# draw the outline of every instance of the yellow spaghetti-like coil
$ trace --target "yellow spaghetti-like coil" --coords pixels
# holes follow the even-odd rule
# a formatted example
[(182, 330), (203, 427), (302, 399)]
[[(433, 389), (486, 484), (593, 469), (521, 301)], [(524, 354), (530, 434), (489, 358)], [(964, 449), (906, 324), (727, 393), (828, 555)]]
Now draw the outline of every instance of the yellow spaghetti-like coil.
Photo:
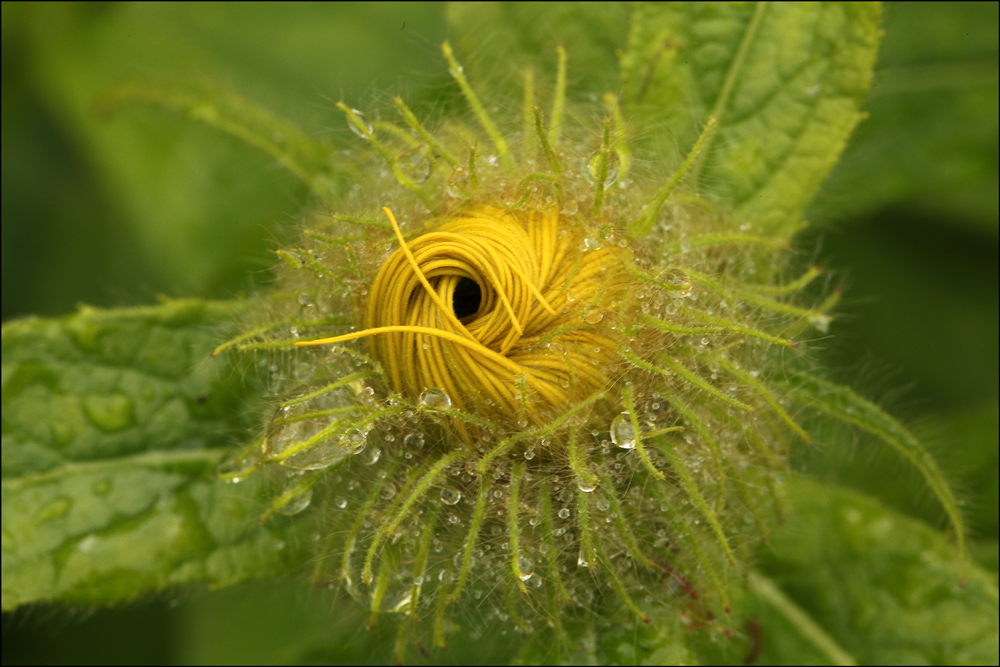
[[(536, 425), (547, 421), (577, 398), (585, 397), (606, 383), (604, 368), (613, 358), (617, 345), (607, 324), (623, 291), (615, 249), (583, 249), (581, 236), (566, 225), (555, 212), (508, 212), (488, 206), (463, 214), (406, 243), (387, 208), (401, 247), (382, 265), (369, 291), (362, 332), (306, 343), (318, 345), (369, 336), (372, 354), (382, 365), (394, 390), (414, 398), (427, 388), (442, 388), (457, 407), (513, 416), (521, 414)], [(463, 278), (475, 282), (481, 292), (477, 310), (459, 319), (455, 314), (455, 292)], [(525, 376), (529, 400), (523, 408), (518, 376)]]

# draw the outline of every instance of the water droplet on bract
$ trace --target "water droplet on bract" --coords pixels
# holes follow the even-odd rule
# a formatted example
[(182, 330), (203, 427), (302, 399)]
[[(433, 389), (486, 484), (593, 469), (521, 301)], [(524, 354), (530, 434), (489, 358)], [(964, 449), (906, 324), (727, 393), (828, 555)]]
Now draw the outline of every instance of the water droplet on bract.
[(365, 447), (367, 443), (367, 432), (359, 429), (352, 429), (341, 437), (342, 444), (347, 455), (354, 455), (362, 451)]
[(376, 447), (371, 447), (362, 452), (360, 459), (365, 465), (373, 465), (379, 461), (381, 454), (380, 448)]
[(526, 581), (532, 577), (533, 571), (533, 562), (523, 556), (519, 556), (518, 561), (518, 567), (520, 571), (520, 581)]
[(310, 304), (312, 300), (310, 296), (306, 293), (300, 293), (297, 298), (298, 304), (305, 306)]
[(588, 493), (593, 492), (597, 487), (597, 483), (596, 478), (587, 479), (582, 476), (577, 476), (577, 482), (578, 488), (583, 492)]
[(524, 453), (524, 458), (527, 460), (531, 460), (535, 457), (535, 453), (534, 449), (529, 447)]
[(469, 199), (472, 193), (469, 175), (465, 167), (458, 167), (449, 175), (446, 186), (446, 191), (449, 196), (458, 199)]
[(517, 426), (522, 429), (527, 427), (528, 425), (528, 421), (524, 419), (522, 419), (517, 421)]
[(344, 509), (347, 507), (348, 503), (347, 499), (343, 498), (337, 498), (335, 501), (335, 505), (340, 509)]
[(503, 494), (503, 490), (497, 490), (493, 492), (493, 497), (497, 499), (502, 498)]
[(657, 276), (657, 280), (670, 288), (669, 295), (675, 298), (684, 298), (690, 295), (692, 290), (692, 282), (690, 278), (684, 271), (675, 268), (671, 268), (663, 271)]
[(603, 317), (603, 313), (595, 310), (591, 310), (584, 318), (584, 321), (589, 324), (597, 324), (602, 321)]
[[(224, 461), (217, 469), (217, 473), (222, 476), (225, 482), (235, 484), (241, 482), (245, 477), (243, 473), (251, 471), (259, 462), (258, 456), (254, 455), (248, 456), (238, 456), (232, 459)], [(110, 488), (110, 484), (107, 480), (103, 480), (103, 485), (99, 487), (95, 484), (94, 491), (100, 495), (105, 495)], [(99, 491), (98, 488), (105, 489), (104, 491)]]
[(312, 496), (312, 490), (311, 488), (292, 498), (282, 509), (282, 513), (286, 515), (294, 515), (303, 511), (311, 504)]
[(327, 468), (338, 463), (346, 457), (346, 453), (339, 439), (334, 436), (323, 440), (302, 451), (287, 458), (281, 462), (284, 466), (299, 470), (318, 470)]
[(585, 567), (590, 568), (590, 563), (586, 556), (584, 549), (581, 547), (580, 551), (579, 551), (577, 564), (581, 567)]
[[(364, 114), (360, 111), (352, 108), (352, 113), (358, 117), (358, 118), (365, 127), (369, 133), (373, 133), (373, 126), (365, 119)], [(358, 128), (353, 123), (349, 121), (348, 124), (349, 129), (356, 135), (367, 140), (368, 137)]]
[(425, 441), (424, 434), (420, 432), (409, 433), (404, 439), (403, 443), (405, 447), (415, 449), (423, 448)]
[(829, 327), (832, 321), (830, 316), (824, 314), (820, 314), (809, 317), (809, 321), (812, 326), (820, 332), (825, 334), (829, 332)]
[(569, 199), (564, 202), (561, 212), (560, 210), (561, 215), (571, 216), (576, 214), (579, 209), (579, 205), (575, 199)]
[(458, 503), (462, 499), (462, 494), (458, 491), (447, 488), (443, 488), (440, 493), (441, 501), (446, 505), (452, 506)]
[(395, 485), (388, 481), (382, 488), (380, 493), (383, 498), (387, 500), (393, 498), (396, 494), (396, 490)]
[(610, 427), (610, 435), (613, 443), (619, 447), (625, 449), (634, 449), (635, 445), (635, 435), (630, 418), (629, 413), (622, 413), (613, 420)]
[(558, 517), (562, 519), (566, 519), (569, 518), (570, 514), (570, 510), (567, 508), (561, 508), (558, 513)]
[[(604, 184), (606, 187), (613, 184), (619, 178), (621, 167), (621, 163), (617, 151), (613, 150), (608, 155), (607, 173)], [(590, 182), (596, 182), (600, 171), (602, 155), (601, 151), (595, 151), (587, 161), (584, 166), (584, 173)]]
[(443, 389), (437, 388), (426, 388), (420, 395), (418, 401), (421, 406), (443, 410), (449, 410), (452, 406), (452, 402), (449, 396)]
[(610, 502), (605, 499), (599, 499), (596, 504), (599, 510), (603, 511), (607, 511), (610, 506)]

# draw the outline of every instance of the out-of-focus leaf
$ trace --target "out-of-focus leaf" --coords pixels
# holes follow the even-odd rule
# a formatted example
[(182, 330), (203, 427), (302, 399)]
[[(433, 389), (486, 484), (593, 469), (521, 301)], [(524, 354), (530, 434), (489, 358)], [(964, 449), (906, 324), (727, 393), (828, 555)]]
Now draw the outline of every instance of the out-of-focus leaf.
[[(883, 381), (871, 376), (874, 370), (893, 373), (892, 386), (914, 385), (907, 398), (935, 411), (959, 410), (991, 400), (997, 395), (1000, 352), (997, 323), (1000, 318), (1000, 283), (995, 245), (987, 236), (947, 227), (939, 220), (896, 210), (830, 234), (815, 230), (802, 240), (805, 248), (821, 248), (823, 263), (844, 271), (838, 281), (845, 283), (845, 297), (837, 310), (845, 317), (835, 319), (831, 328), (832, 340), (824, 343), (823, 359), (828, 368), (837, 369), (837, 379), (855, 386)], [(859, 369), (864, 368), (869, 378), (859, 378)], [(883, 384), (880, 391), (891, 389)]]
[(238, 436), (243, 408), (254, 384), (238, 374), (220, 375), (216, 362), (208, 359), (220, 327), (226, 327), (243, 304), (189, 300), (130, 310), (100, 311), (88, 308), (59, 320), (25, 319), (2, 327), (2, 532), (3, 570), (2, 605), (4, 611), (36, 600), (112, 603), (175, 584), (205, 580), (219, 585), (287, 570), (298, 556), (297, 544), (287, 547), (282, 529), (257, 525), (259, 487), (246, 484), (230, 487), (212, 478), (226, 446)]
[(793, 398), (817, 410), (845, 423), (853, 425), (877, 437), (892, 448), (918, 470), (945, 510), (956, 535), (960, 557), (964, 559), (966, 552), (966, 534), (965, 525), (953, 493), (936, 461), (917, 438), (891, 416), (847, 387), (834, 384), (818, 378), (802, 374), (790, 392)]
[(696, 654), (703, 664), (916, 664), (995, 664), (998, 657), (998, 601), (995, 577), (973, 565), (965, 568), (966, 587), (960, 587), (960, 567), (957, 551), (946, 537), (923, 523), (890, 510), (868, 495), (794, 476), (787, 481), (785, 499), (788, 519), (772, 532), (769, 543), (761, 548), (758, 560), (766, 590), (753, 580), (747, 588), (733, 591), (733, 610), (726, 622), (736, 635), (730, 642), (707, 641), (708, 635), (694, 634)]
[(526, 3), (484, 2), (455, 2), (448, 5), (447, 16), (449, 27), (455, 32), (455, 46), (463, 57), (463, 64), (472, 73), (474, 81), (490, 82), (489, 91), (493, 93), (506, 92), (519, 100), (523, 84), (519, 73), (524, 67), (531, 66), (542, 83), (551, 88), (555, 81), (557, 64), (556, 45), (562, 45), (567, 51), (567, 88), (570, 93), (588, 94), (593, 98), (608, 91), (617, 92), (620, 86), (616, 52), (623, 47), (627, 38), (630, 11), (625, 3), (572, 3), (549, 2)]
[(998, 22), (1000, 14), (997, 3), (892, 3), (886, 8), (885, 37), (880, 51), (870, 98), (866, 105), (871, 117), (862, 123), (810, 212), (810, 220), (846, 222), (866, 216), (886, 206), (901, 206), (947, 225), (964, 225), (996, 236), (998, 229), (998, 118)]
[[(772, 548), (763, 561), (764, 570), (788, 595), (861, 664), (995, 664), (998, 659), (998, 621), (997, 588), (991, 576), (974, 566), (965, 567), (966, 587), (960, 587), (960, 563), (954, 548), (944, 536), (919, 522), (892, 511), (871, 499), (851, 491), (794, 478), (788, 485), (789, 519), (771, 535)], [(770, 635), (766, 624), (761, 629), (761, 664), (771, 664), (779, 657), (768, 652), (781, 646), (781, 638)]]
[(185, 115), (190, 120), (204, 124), (236, 137), (270, 155), (324, 200), (332, 204), (340, 187), (344, 171), (336, 161), (332, 144), (309, 137), (292, 123), (257, 106), (235, 93), (207, 84), (173, 84), (131, 83), (112, 88), (100, 97), (96, 105), (98, 114), (108, 116), (122, 104), (137, 102), (159, 105)]
[[(284, 240), (311, 200), (308, 189), (264, 154), (236, 140), (163, 111), (140, 107), (125, 108), (108, 121), (102, 121), (92, 112), (99, 95), (127, 81), (211, 81), (291, 121), (307, 135), (330, 139), (347, 129), (334, 104), (340, 97), (356, 108), (370, 109), (373, 91), (397, 87), (406, 96), (406, 78), (443, 70), (438, 48), (445, 32), (441, 6), (390, 3), (374, 6), (344, 5), (248, 6), (124, 5), (72, 5), (25, 7), (5, 14), (5, 41), (24, 45), (5, 65), (30, 71), (30, 86), (91, 176), (90, 187), (101, 191), (105, 205), (117, 213), (142, 257), (142, 283), (119, 289), (138, 302), (161, 290), (173, 294), (224, 297), (253, 286), (247, 272), (267, 269), (274, 261), (267, 248)], [(43, 243), (57, 246), (58, 234)], [(32, 274), (28, 262), (21, 274)]]
[(649, 4), (635, 6), (629, 42), (621, 61), (625, 105), (657, 139), (663, 165), (678, 165), (710, 116), (719, 119), (719, 130), (702, 158), (699, 181), (703, 188), (734, 207), (736, 224), (750, 223), (768, 234), (791, 235), (800, 223), (802, 212), (837, 159), (853, 129), (862, 116), (860, 109), (869, 85), (879, 37), (880, 8), (877, 4), (843, 3), (806, 4), (802, 3), (699, 3)]
[[(342, 593), (314, 587), (297, 577), (251, 583), (200, 596), (180, 606), (179, 663), (196, 665), (231, 663), (271, 664), (391, 664), (395, 659), (395, 644), (402, 614), (382, 613), (375, 628), (362, 630), (370, 616), (364, 607)], [(425, 637), (411, 635), (412, 643), (407, 646), (405, 664), (463, 665), (484, 663), (506, 664), (528, 638), (515, 634), (509, 627), (495, 619), (493, 628), (486, 632), (473, 632), (465, 626), (449, 637), (447, 650), (436, 649)]]

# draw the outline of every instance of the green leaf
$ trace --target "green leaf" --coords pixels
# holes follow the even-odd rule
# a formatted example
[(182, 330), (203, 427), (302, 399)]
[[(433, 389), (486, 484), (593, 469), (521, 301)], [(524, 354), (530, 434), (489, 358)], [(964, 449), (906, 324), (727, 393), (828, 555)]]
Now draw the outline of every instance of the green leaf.
[(644, 125), (643, 132), (654, 132), (663, 165), (678, 165), (709, 118), (718, 118), (719, 128), (696, 169), (703, 189), (734, 207), (736, 225), (747, 221), (764, 232), (787, 237), (799, 227), (802, 212), (839, 156), (854, 127), (864, 115), (859, 110), (869, 86), (879, 38), (880, 8), (876, 3), (694, 3), (640, 4), (635, 7), (627, 49), (621, 59), (623, 102)]
[[(488, 90), (507, 93), (520, 100), (523, 84), (521, 69), (529, 66), (536, 70), (536, 80), (540, 81), (542, 91), (552, 91), (556, 77), (557, 64), (556, 45), (562, 45), (567, 51), (567, 87), (570, 93), (598, 95), (619, 89), (616, 52), (625, 44), (628, 32), (629, 10), (625, 3), (559, 3), (454, 2), (448, 4), (446, 18), (455, 35), (454, 44), (471, 76), (473, 85)], [(550, 100), (543, 98), (547, 115)]]
[(117, 86), (102, 95), (96, 106), (99, 113), (106, 116), (123, 104), (130, 102), (143, 102), (161, 106), (183, 114), (192, 121), (199, 122), (236, 137), (274, 157), (277, 161), (328, 203), (332, 203), (339, 193), (341, 181), (346, 177), (335, 159), (333, 145), (307, 136), (296, 125), (246, 100), (237, 94), (209, 84), (159, 84), (133, 83)]
[[(944, 536), (921, 523), (890, 510), (866, 496), (835, 487), (795, 478), (788, 483), (789, 520), (772, 534), (771, 549), (762, 562), (765, 573), (832, 638), (861, 664), (996, 664), (998, 657), (998, 588), (990, 575), (974, 566), (965, 570), (966, 586), (960, 587), (960, 565), (956, 552)], [(774, 607), (765, 601), (772, 608), (761, 622), (761, 654), (758, 660), (762, 665), (810, 659), (806, 657), (783, 655), (784, 638), (771, 632)], [(822, 653), (814, 653), (813, 660), (821, 659)]]
[(885, 13), (885, 36), (879, 54), (870, 98), (866, 106), (871, 116), (859, 128), (810, 211), (810, 220), (840, 223), (867, 216), (889, 206), (901, 206), (923, 216), (934, 216), (944, 226), (959, 226), (996, 235), (998, 231), (998, 106), (998, 27), (1000, 12), (996, 3), (892, 3)]
[(112, 603), (175, 584), (204, 580), (219, 585), (286, 570), (294, 562), (296, 549), (284, 549), (282, 530), (258, 525), (261, 486), (229, 486), (212, 479), (222, 455), (246, 427), (240, 417), (255, 383), (208, 358), (220, 328), (227, 328), (244, 304), (187, 300), (128, 310), (101, 311), (86, 307), (58, 321), (34, 318), (7, 323), (2, 329), (2, 606), (5, 611), (36, 600)]

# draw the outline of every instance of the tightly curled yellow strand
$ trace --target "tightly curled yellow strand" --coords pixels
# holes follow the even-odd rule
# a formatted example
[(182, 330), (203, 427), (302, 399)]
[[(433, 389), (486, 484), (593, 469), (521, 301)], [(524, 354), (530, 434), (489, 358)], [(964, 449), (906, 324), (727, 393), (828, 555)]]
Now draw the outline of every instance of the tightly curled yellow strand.
[[(401, 247), (383, 264), (369, 291), (363, 331), (329, 338), (296, 342), (297, 346), (332, 344), (372, 336), (371, 351), (390, 376), (394, 390), (414, 399), (426, 388), (442, 388), (459, 408), (513, 417), (522, 414), (539, 426), (608, 382), (604, 368), (614, 360), (618, 342), (610, 323), (625, 284), (620, 266), (622, 252), (615, 248), (593, 248), (553, 211), (511, 212), (486, 206), (454, 218), (408, 243), (403, 237), (392, 211), (384, 207)], [(472, 311), (462, 317), (455, 290), (473, 283)], [(525, 378), (529, 396), (520, 395), (520, 377)]]

